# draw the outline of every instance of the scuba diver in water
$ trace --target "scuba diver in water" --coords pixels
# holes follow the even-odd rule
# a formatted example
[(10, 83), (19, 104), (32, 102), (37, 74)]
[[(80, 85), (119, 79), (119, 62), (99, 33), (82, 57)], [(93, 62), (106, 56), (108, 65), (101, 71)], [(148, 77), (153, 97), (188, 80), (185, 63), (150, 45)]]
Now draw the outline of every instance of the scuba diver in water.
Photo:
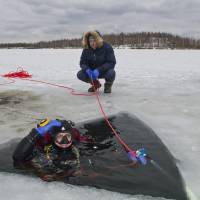
[(82, 136), (74, 127), (74, 123), (70, 121), (62, 120), (46, 120), (41, 121), (36, 128), (33, 128), (29, 134), (21, 140), (13, 154), (14, 166), (20, 168), (24, 167), (28, 167), (34, 170), (38, 175), (42, 179), (46, 181), (50, 181), (58, 179), (59, 177), (63, 177), (76, 176), (81, 174), (80, 163), (80, 158), (79, 151), (74, 145), (76, 142), (87, 141), (90, 139), (86, 136)]

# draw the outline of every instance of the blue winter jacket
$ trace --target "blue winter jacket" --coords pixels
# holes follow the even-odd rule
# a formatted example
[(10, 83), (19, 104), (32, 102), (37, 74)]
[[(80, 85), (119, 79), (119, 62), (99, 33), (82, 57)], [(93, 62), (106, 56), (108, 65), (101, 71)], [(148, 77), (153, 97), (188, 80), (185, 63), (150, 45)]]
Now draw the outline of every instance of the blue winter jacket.
[(89, 68), (92, 69), (98, 69), (100, 72), (101, 73), (105, 72), (110, 69), (112, 69), (115, 67), (116, 61), (113, 49), (109, 43), (103, 42), (103, 43), (102, 47), (94, 49), (90, 48), (87, 48), (83, 50), (80, 61), (80, 66), (84, 71)]

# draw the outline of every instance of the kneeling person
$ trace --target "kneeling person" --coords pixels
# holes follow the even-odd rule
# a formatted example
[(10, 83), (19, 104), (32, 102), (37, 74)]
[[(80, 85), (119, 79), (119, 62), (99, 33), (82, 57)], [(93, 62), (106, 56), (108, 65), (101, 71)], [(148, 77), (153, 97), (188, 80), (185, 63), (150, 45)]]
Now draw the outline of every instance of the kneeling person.
[(88, 92), (94, 92), (99, 89), (101, 85), (98, 79), (105, 79), (104, 89), (104, 93), (111, 93), (111, 89), (114, 81), (115, 79), (115, 70), (114, 70), (116, 62), (114, 51), (111, 45), (106, 42), (104, 42), (102, 37), (100, 33), (97, 31), (89, 31), (84, 34), (83, 39), (83, 49), (80, 60), (80, 67), (81, 69), (77, 74), (78, 79), (87, 83), (89, 83), (92, 85), (88, 90)]

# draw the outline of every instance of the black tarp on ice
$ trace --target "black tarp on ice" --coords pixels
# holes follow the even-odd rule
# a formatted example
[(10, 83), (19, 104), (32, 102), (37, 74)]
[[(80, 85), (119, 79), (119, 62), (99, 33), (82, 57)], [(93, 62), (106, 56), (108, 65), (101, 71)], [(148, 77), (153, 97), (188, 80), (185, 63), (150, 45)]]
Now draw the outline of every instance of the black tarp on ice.
[[(63, 181), (67, 183), (78, 185), (92, 186), (118, 192), (137, 195), (139, 194), (148, 195), (156, 197), (162, 197), (179, 200), (186, 200), (187, 196), (185, 190), (184, 184), (174, 159), (167, 148), (152, 130), (140, 120), (126, 113), (120, 113), (120, 114), (112, 116), (109, 119), (111, 123), (126, 143), (134, 150), (141, 147), (145, 147), (148, 153), (158, 165), (149, 162), (146, 166), (139, 165), (135, 166), (131, 166), (127, 155), (108, 126), (104, 119), (99, 119), (81, 123), (76, 126), (82, 134), (91, 135), (94, 139), (96, 143), (84, 143), (78, 144), (81, 155), (81, 165), (84, 171), (84, 176), (65, 178)], [(5, 144), (0, 144), (0, 171), (14, 173), (20, 173), (27, 174), (26, 170), (22, 170), (14, 169), (12, 161), (12, 154), (16, 146), (20, 139), (15, 139)]]

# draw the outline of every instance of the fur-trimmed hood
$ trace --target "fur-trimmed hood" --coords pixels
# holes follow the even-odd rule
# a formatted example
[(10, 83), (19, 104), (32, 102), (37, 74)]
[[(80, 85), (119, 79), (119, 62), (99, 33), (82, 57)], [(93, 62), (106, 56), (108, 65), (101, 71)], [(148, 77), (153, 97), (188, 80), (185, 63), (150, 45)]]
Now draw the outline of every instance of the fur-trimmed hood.
[(92, 35), (95, 39), (97, 42), (98, 49), (99, 48), (103, 46), (103, 39), (99, 32), (97, 31), (89, 31), (85, 33), (84, 32), (82, 43), (84, 49), (88, 49), (89, 47), (89, 36), (90, 36)]

